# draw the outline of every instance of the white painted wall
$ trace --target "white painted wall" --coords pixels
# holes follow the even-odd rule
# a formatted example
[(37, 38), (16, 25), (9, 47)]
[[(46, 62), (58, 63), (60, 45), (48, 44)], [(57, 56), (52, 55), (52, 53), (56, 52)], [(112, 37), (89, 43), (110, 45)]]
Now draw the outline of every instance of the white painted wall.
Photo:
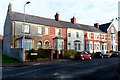
[[(81, 41), (80, 46), (81, 49), (76, 51), (84, 51), (84, 32), (85, 31), (76, 29), (68, 28), (67, 31), (67, 49), (75, 49), (75, 45), (74, 41), (76, 40), (80, 40)], [(76, 32), (79, 32), (79, 38), (76, 38)], [(70, 32), (71, 33), (71, 37), (68, 37), (68, 33)], [(71, 44), (71, 48), (69, 48), (69, 44), (68, 46), (69, 42)]]

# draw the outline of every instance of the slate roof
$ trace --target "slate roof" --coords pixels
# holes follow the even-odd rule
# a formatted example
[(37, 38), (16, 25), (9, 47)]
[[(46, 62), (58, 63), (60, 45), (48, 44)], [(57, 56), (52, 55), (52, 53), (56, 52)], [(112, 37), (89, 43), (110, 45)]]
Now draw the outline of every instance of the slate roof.
[(107, 29), (108, 29), (112, 22), (108, 22), (110, 23), (107, 23), (100, 25), (99, 29), (106, 33), (107, 33)]
[[(78, 29), (86, 31), (95, 32), (102, 32), (103, 33), (101, 30), (93, 26), (81, 24), (74, 24), (70, 22), (62, 21), (57, 21), (53, 19), (44, 18), (42, 17), (36, 16), (25, 14), (25, 21), (29, 23), (33, 23), (43, 25), (51, 26), (65, 28), (71, 28)], [(11, 20), (16, 21), (22, 21), (23, 23), (24, 19), (23, 21), (24, 17), (24, 14), (23, 13), (13, 12), (9, 12), (9, 13)]]

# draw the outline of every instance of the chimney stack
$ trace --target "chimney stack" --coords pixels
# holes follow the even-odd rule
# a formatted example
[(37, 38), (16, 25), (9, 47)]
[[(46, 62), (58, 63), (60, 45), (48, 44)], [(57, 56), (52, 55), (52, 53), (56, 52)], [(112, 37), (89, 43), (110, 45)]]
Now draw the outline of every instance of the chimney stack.
[(71, 23), (76, 24), (76, 18), (74, 17), (72, 18), (71, 19)]
[(12, 10), (12, 5), (13, 4), (9, 3), (8, 8), (8, 12), (11, 12)]
[(59, 21), (60, 20), (59, 15), (60, 14), (56, 13), (55, 18), (56, 21)]
[(99, 28), (99, 23), (95, 23), (94, 26), (94, 27)]

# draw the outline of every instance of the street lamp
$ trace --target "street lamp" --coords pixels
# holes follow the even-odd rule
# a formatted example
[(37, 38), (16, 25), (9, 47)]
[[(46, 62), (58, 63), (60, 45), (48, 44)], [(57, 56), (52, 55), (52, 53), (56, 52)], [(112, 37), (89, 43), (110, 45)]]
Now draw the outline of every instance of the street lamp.
[(25, 47), (24, 43), (25, 39), (25, 29), (24, 31), (25, 27), (25, 8), (26, 4), (29, 4), (31, 2), (29, 1), (25, 3), (24, 8), (24, 16), (23, 29), (23, 40), (22, 44), (23, 48), (23, 62), (25, 59), (25, 54), (24, 56), (25, 51)]

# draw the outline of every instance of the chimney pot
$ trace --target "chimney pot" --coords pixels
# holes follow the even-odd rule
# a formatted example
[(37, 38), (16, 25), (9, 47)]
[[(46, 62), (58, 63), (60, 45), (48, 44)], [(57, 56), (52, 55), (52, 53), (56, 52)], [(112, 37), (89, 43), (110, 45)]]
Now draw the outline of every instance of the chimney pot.
[(99, 28), (99, 23), (95, 23), (94, 26), (94, 27)]
[(59, 21), (60, 20), (59, 15), (60, 14), (56, 13), (55, 18), (56, 21)]
[(8, 12), (11, 12), (12, 10), (12, 5), (13, 4), (9, 3), (8, 8)]
[(71, 19), (71, 23), (76, 24), (76, 18), (74, 17), (72, 18)]

